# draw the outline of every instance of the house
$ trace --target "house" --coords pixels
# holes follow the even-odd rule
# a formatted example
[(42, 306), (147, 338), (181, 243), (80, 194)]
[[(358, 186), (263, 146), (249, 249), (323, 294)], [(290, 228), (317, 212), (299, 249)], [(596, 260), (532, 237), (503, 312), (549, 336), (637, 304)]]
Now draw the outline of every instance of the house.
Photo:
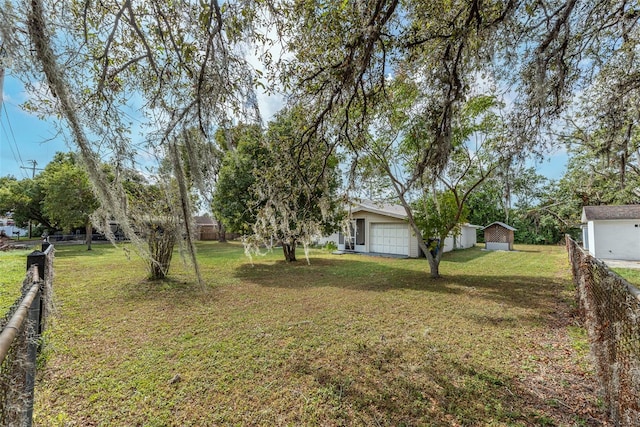
[[(351, 219), (349, 236), (341, 232), (336, 235), (338, 250), (365, 253), (375, 253), (399, 255), (415, 258), (420, 256), (418, 240), (407, 221), (407, 215), (402, 205), (378, 204), (371, 201), (364, 201), (351, 206), (349, 213)], [(467, 248), (476, 244), (476, 226), (464, 224), (460, 236), (448, 238), (444, 246), (444, 252), (457, 248)]]
[(583, 206), (582, 216), (583, 246), (592, 256), (601, 259), (640, 260), (640, 205), (622, 205), (618, 206)]
[(0, 216), (0, 233), (2, 233), (7, 237), (11, 238), (20, 237), (24, 237), (28, 235), (28, 229), (20, 228), (15, 225), (13, 218), (9, 217), (4, 217)]
[(485, 246), (486, 250), (503, 250), (508, 251), (513, 250), (514, 236), (516, 229), (502, 222), (495, 222), (483, 228), (484, 232)]

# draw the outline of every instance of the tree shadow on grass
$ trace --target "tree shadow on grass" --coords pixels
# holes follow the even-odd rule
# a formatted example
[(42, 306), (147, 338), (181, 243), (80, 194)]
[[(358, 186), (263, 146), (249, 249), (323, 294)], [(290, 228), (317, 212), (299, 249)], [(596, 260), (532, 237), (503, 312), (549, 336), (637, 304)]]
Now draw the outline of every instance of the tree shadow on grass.
[(191, 307), (195, 304), (207, 304), (215, 301), (216, 293), (216, 288), (208, 286), (202, 288), (194, 278), (182, 279), (174, 277), (168, 277), (164, 279), (158, 280), (143, 279), (129, 284), (122, 287), (118, 294), (117, 298), (127, 302), (132, 301), (145, 301), (152, 300), (175, 306), (180, 306)]
[[(369, 425), (426, 425), (440, 426), (457, 425), (578, 425), (600, 425), (605, 415), (601, 410), (589, 409), (578, 412), (574, 409), (587, 406), (588, 400), (574, 406), (575, 402), (563, 402), (566, 398), (561, 389), (549, 389), (542, 393), (532, 389), (519, 379), (474, 363), (469, 357), (458, 357), (436, 353), (429, 354), (419, 366), (408, 364), (404, 358), (404, 349), (381, 343), (353, 346), (344, 359), (328, 364), (302, 353), (291, 355), (288, 368), (293, 375), (312, 377), (316, 393), (331, 415), (332, 419), (348, 425), (356, 421)], [(579, 396), (581, 401), (586, 396)]]
[(493, 251), (488, 251), (483, 248), (479, 246), (472, 247), (474, 248), (463, 249), (446, 252), (443, 256), (443, 261), (454, 263), (463, 263), (478, 259), (483, 257), (491, 253)]
[[(264, 287), (287, 289), (299, 289), (331, 287), (369, 292), (386, 292), (399, 290), (456, 295), (469, 295), (503, 304), (530, 309), (546, 311), (557, 302), (557, 295), (560, 285), (557, 278), (524, 276), (508, 274), (477, 275), (469, 274), (453, 274), (437, 279), (429, 278), (428, 271), (415, 269), (417, 260), (381, 260), (371, 261), (364, 259), (335, 259), (321, 258), (312, 260), (311, 264), (278, 262), (272, 263), (256, 263), (253, 267), (246, 265), (235, 269), (236, 278)], [(424, 267), (428, 268), (425, 260)]]

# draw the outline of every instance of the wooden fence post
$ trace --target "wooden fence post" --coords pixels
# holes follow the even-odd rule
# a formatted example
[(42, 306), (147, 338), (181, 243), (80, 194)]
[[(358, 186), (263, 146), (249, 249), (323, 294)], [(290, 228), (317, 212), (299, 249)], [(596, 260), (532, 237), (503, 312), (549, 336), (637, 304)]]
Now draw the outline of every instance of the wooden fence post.
[(27, 272), (33, 264), (37, 265), (38, 272), (40, 281), (45, 278), (45, 274), (46, 256), (44, 252), (38, 251), (34, 251), (27, 256)]

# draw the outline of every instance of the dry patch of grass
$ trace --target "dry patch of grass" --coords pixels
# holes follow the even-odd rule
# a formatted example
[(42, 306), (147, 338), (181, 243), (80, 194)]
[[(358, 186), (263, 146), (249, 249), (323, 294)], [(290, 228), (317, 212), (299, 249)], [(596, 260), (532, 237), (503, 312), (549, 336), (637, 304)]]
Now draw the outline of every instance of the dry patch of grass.
[(476, 249), (447, 254), (441, 266), (442, 279), (430, 280), (426, 260), (387, 259), (353, 255), (336, 256), (312, 250), (310, 263), (284, 264), (279, 253), (255, 260), (252, 267), (237, 244), (202, 243), (198, 250), (208, 288), (203, 292), (176, 257), (170, 281), (153, 283), (142, 280), (146, 273), (143, 263), (110, 246), (97, 246), (89, 253), (78, 247), (60, 247), (56, 253), (56, 291), (59, 314), (51, 331), (47, 364), (39, 379), (36, 392), (36, 424), (49, 426), (330, 425), (600, 425), (605, 415), (596, 403), (595, 382), (579, 331), (571, 314), (572, 292), (565, 252), (559, 247), (520, 247), (518, 253), (486, 252)]

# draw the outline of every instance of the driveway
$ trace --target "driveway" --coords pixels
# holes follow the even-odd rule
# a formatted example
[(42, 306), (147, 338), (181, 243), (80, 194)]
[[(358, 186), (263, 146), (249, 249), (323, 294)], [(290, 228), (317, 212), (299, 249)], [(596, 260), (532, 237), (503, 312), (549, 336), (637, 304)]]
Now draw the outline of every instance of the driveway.
[(640, 261), (617, 260), (601, 259), (605, 264), (611, 268), (621, 268), (636, 269), (640, 269)]

